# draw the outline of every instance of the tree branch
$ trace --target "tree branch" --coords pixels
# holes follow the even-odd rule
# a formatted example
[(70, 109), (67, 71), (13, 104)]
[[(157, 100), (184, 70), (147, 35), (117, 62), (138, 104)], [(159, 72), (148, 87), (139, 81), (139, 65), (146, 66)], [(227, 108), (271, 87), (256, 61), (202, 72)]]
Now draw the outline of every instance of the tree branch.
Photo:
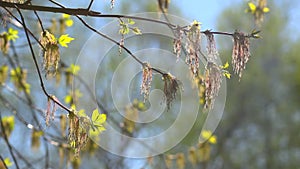
[(86, 10), (88, 9), (78, 8), (62, 8), (43, 6), (34, 5), (24, 4), (15, 3), (5, 2), (1, 1), (0, 7), (16, 8), (24, 10), (39, 11), (49, 12), (56, 13), (65, 13), (71, 15), (79, 15), (92, 16), (96, 16), (101, 14), (100, 12), (92, 11)]
[(21, 12), (18, 8), (16, 8), (18, 12), (20, 15), (22, 22), (22, 24), (24, 28), (25, 33), (31, 53), (33, 58), (34, 64), (35, 64), (38, 75), (39, 76), (40, 84), (45, 95), (57, 104), (64, 109), (69, 112), (72, 112), (72, 110), (67, 107), (60, 102), (56, 99), (54, 98), (47, 92), (45, 87), (44, 84), (40, 70), (38, 64), (33, 48), (31, 44), (31, 42), (27, 31), (26, 31), (27, 29), (24, 18)]
[[(134, 16), (130, 16), (117, 14), (101, 14), (101, 12), (88, 10), (89, 9), (77, 8), (72, 8), (62, 7), (60, 8), (56, 7), (42, 6), (32, 5), (13, 3), (5, 2), (1, 2), (0, 6), (6, 8), (18, 8), (23, 10), (38, 11), (56, 13), (63, 13), (71, 15), (76, 15), (81, 16), (79, 15), (86, 16), (104, 18), (124, 18), (140, 20), (158, 23), (173, 27), (174, 27), (175, 29), (176, 25), (166, 22), (158, 20), (141, 17)], [(55, 2), (56, 1), (51, 1), (51, 2), (56, 4), (56, 5), (60, 6), (61, 5)]]

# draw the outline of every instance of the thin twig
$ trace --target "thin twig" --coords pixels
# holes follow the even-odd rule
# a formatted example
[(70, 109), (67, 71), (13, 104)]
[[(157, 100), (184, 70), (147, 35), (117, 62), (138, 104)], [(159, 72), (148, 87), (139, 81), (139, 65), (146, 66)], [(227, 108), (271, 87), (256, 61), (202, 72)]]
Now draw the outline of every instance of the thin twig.
[(95, 0), (91, 0), (87, 9), (89, 11), (94, 1)]
[[(39, 45), (42, 49), (43, 47), (43, 50), (46, 50), (44, 46), (43, 46), (39, 40), (30, 30), (26, 28), (27, 29), (24, 28), (35, 40)], [(4, 6), (4, 8), (10, 15), (12, 17), (19, 23), (22, 25), (22, 23), (16, 16), (15, 17), (13, 13), (6, 8)]]
[[(87, 9), (79, 8), (69, 8), (63, 7), (59, 8), (55, 7), (41, 6), (31, 5), (12, 3), (6, 2), (2, 2), (0, 5), (0, 6), (4, 7), (13, 8), (19, 7), (17, 8), (24, 10), (29, 10), (33, 11), (33, 10), (45, 12), (59, 13), (63, 13), (71, 15), (79, 15), (92, 17), (107, 18), (124, 18), (140, 20), (158, 23), (174, 27), (175, 29), (176, 25), (170, 24), (168, 22), (164, 22), (164, 21), (147, 18), (142, 17), (132, 16), (117, 14), (101, 14), (101, 12), (88, 10)], [(55, 5), (60, 5), (60, 4), (54, 1), (50, 0), (49, 1), (51, 2), (57, 4)]]
[(40, 25), (43, 32), (45, 32), (45, 30), (43, 26), (42, 22), (36, 10), (34, 10), (34, 14), (35, 14), (38, 20)]
[(39, 77), (41, 87), (45, 95), (57, 104), (64, 109), (69, 112), (72, 112), (72, 110), (67, 107), (60, 102), (55, 99), (47, 92), (45, 87), (44, 84), (40, 70), (38, 64), (37, 60), (35, 56), (35, 53), (34, 53), (28, 33), (26, 30), (27, 30), (26, 24), (23, 16), (21, 12), (18, 8), (16, 8), (18, 12), (20, 15), (22, 22), (22, 24), (24, 28), (25, 33), (31, 53), (36, 69)]
[(0, 6), (3, 7), (14, 8), (18, 8), (24, 10), (29, 10), (33, 11), (33, 10), (46, 12), (59, 13), (65, 13), (71, 15), (77, 15), (92, 16), (96, 16), (102, 14), (99, 12), (93, 11), (89, 11), (85, 9), (81, 8), (68, 8), (64, 9), (55, 7), (43, 6), (31, 5), (27, 4), (23, 4), (6, 2), (1, 1), (1, 2)]
[[(86, 27), (94, 32), (99, 35), (108, 40), (112, 42), (123, 49), (134, 59), (139, 63), (142, 65), (145, 63), (139, 59), (126, 47), (122, 45), (118, 42), (110, 37), (100, 32), (91, 26), (80, 17), (81, 16), (75, 15), (75, 17), (77, 17)], [(161, 75), (165, 75), (166, 73), (163, 71), (159, 69), (155, 68), (151, 68), (153, 67), (150, 68), (157, 72), (161, 74)], [(48, 0), (51, 2), (61, 7), (61, 8), (65, 8), (65, 7), (57, 2), (56, 2), (53, 0)], [(145, 17), (144, 19), (146, 19)]]

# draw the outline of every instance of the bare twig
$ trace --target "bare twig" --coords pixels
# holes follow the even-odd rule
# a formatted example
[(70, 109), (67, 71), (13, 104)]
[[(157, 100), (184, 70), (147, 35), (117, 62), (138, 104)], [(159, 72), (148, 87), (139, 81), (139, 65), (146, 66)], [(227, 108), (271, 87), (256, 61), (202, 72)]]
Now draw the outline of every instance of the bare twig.
[(43, 32), (45, 32), (45, 30), (43, 26), (42, 22), (36, 10), (34, 10), (34, 14), (35, 14), (38, 20), (40, 25)]
[(87, 9), (89, 11), (94, 1), (95, 0), (91, 0)]
[(25, 10), (40, 11), (56, 13), (65, 13), (71, 15), (77, 15), (92, 16), (96, 16), (101, 14), (100, 12), (92, 11), (86, 10), (88, 9), (78, 8), (66, 8), (66, 9), (54, 7), (42, 6), (32, 5), (28, 4), (24, 4), (5, 2), (1, 1), (1, 2), (0, 6), (5, 7), (12, 8), (16, 8)]
[(24, 28), (25, 33), (31, 53), (36, 69), (39, 77), (40, 83), (40, 84), (45, 95), (57, 104), (64, 109), (69, 112), (72, 112), (72, 110), (68, 108), (68, 107), (64, 105), (56, 99), (53, 97), (47, 92), (45, 87), (44, 84), (40, 70), (38, 64), (37, 60), (35, 56), (35, 53), (34, 53), (28, 33), (26, 30), (27, 30), (26, 24), (23, 16), (21, 12), (18, 8), (16, 8), (18, 12), (20, 15), (22, 22), (22, 24)]
[[(59, 13), (63, 13), (71, 15), (79, 15), (92, 17), (107, 18), (124, 18), (140, 20), (158, 23), (170, 26), (175, 28), (177, 26), (169, 23), (159, 20), (152, 19), (148, 18), (133, 16), (124, 15), (116, 14), (101, 14), (101, 12), (95, 11), (91, 11), (86, 9), (80, 8), (69, 8), (63, 7), (59, 8), (55, 7), (41, 6), (31, 5), (12, 3), (6, 2), (2, 2), (0, 5), (0, 6), (10, 8), (16, 8), (16, 7), (23, 10), (39, 11), (46, 12)], [(57, 5), (61, 5), (60, 4), (54, 1), (50, 0), (49, 1)]]

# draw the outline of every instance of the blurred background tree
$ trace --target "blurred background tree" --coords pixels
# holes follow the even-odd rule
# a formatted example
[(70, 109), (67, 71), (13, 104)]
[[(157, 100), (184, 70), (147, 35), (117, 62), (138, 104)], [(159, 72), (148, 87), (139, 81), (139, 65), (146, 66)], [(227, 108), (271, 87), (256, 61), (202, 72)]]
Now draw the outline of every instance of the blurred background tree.
[[(244, 75), (240, 83), (236, 83), (236, 79), (228, 81), (228, 87), (227, 102), (223, 119), (217, 131), (217, 134), (220, 140), (215, 149), (215, 162), (222, 168), (295, 168), (299, 167), (297, 160), (299, 156), (299, 135), (298, 133), (300, 116), (299, 111), (299, 45), (299, 31), (293, 26), (291, 20), (297, 16), (291, 15), (293, 10), (292, 6), (297, 6), (297, 1), (292, 1), (286, 2), (270, 1), (268, 5), (272, 11), (265, 19), (260, 29), (262, 38), (254, 42), (251, 51), (252, 57), (250, 62), (247, 66), (247, 71)], [(245, 5), (239, 4), (240, 7), (233, 6), (226, 9), (222, 12), (218, 20), (218, 30), (224, 30), (237, 29), (244, 30), (248, 30), (253, 27), (250, 16), (242, 15), (238, 17)], [(228, 51), (228, 46), (223, 38), (220, 42), (224, 50), (220, 52), (220, 56), (230, 57), (232, 51)]]
[[(248, 7), (246, 1), (231, 0), (226, 3), (226, 9), (218, 8), (219, 16), (215, 23), (213, 20), (210, 24), (216, 24), (217, 30), (231, 32), (237, 29), (246, 32), (250, 32), (255, 28), (261, 30), (261, 39), (251, 41), (251, 58), (240, 82), (235, 77), (227, 81), (227, 99), (226, 108), (221, 122), (215, 133), (217, 141), (210, 140), (209, 144), (189, 145), (198, 134), (203, 116), (185, 139), (173, 149), (162, 155), (146, 159), (134, 159), (120, 157), (100, 149), (90, 141), (80, 158), (73, 160), (71, 151), (49, 144), (41, 138), (41, 133), (34, 130), (29, 130), (23, 125), (25, 121), (34, 123), (34, 117), (30, 116), (33, 108), (24, 103), (20, 103), (19, 99), (6, 90), (0, 94), (1, 102), (0, 108), (2, 117), (15, 112), (23, 112), (24, 121), (16, 120), (9, 118), (3, 120), (6, 132), (16, 152), (20, 165), (24, 168), (43, 168), (49, 155), (49, 168), (168, 168), (169, 164), (173, 164), (171, 168), (298, 168), (300, 156), (299, 130), (300, 126), (299, 98), (300, 86), (300, 60), (299, 56), (300, 48), (299, 30), (291, 26), (291, 19), (295, 20), (295, 7), (300, 3), (295, 0), (287, 2), (267, 1), (270, 12), (264, 19), (260, 27), (256, 27), (252, 14), (243, 12)], [(115, 7), (112, 11), (109, 3), (97, 2), (92, 8), (107, 13), (119, 13), (126, 14), (144, 12), (154, 12), (158, 10), (157, 1), (126, 1), (116, 0)], [(21, 45), (26, 42), (24, 37), (16, 44), (16, 48), (22, 59), (21, 65), (27, 69), (29, 73), (27, 78), (31, 86), (31, 93), (34, 100), (38, 100), (35, 104), (44, 110), (47, 100), (42, 94), (38, 83), (34, 83), (37, 77), (31, 59), (27, 46)], [(68, 28), (68, 33), (76, 35), (76, 39), (68, 49), (62, 51), (62, 60), (67, 63), (74, 63), (76, 58), (71, 56), (77, 56), (81, 47), (92, 33), (88, 31), (82, 31), (85, 27), (75, 22), (73, 27)], [(106, 57), (107, 66), (102, 68), (105, 72), (97, 74), (99, 80), (98, 84), (104, 87), (108, 86), (111, 79), (111, 74), (121, 60), (116, 57)], [(217, 44), (223, 62), (230, 60), (232, 51), (231, 42), (232, 38), (220, 37)], [(115, 119), (127, 125), (126, 130), (131, 130), (132, 124), (123, 120), (121, 116), (115, 115), (113, 107), (106, 91), (96, 91), (100, 101), (104, 103)], [(182, 6), (182, 2), (172, 1), (167, 12), (176, 15), (186, 15), (190, 17), (189, 8)], [(68, 87), (55, 87), (55, 81), (49, 81), (46, 85), (50, 92), (59, 98), (63, 98), (70, 92)], [(60, 109), (55, 121), (47, 131), (48, 135), (58, 133), (57, 140), (63, 142), (59, 136), (59, 122), (65, 120), (64, 112)], [(164, 43), (168, 40), (148, 37), (148, 42), (136, 44), (140, 47), (159, 44), (161, 48), (172, 49), (172, 44)], [(1, 135), (0, 150), (1, 157), (7, 161), (11, 168), (15, 168), (8, 148), (4, 141), (3, 135)], [(156, 132), (161, 129), (165, 129), (171, 121), (161, 121), (155, 124), (155, 128), (147, 132)], [(37, 20), (26, 14), (34, 33), (39, 34), (40, 29), (36, 24)], [(89, 17), (87, 21), (93, 26), (102, 26), (112, 20), (95, 20)], [(133, 98), (143, 99), (139, 94), (139, 82), (133, 82)], [(196, 1), (186, 2), (200, 8), (209, 8), (205, 2)], [(52, 15), (43, 21), (47, 27), (53, 24), (50, 18), (58, 18), (57, 14)], [(159, 78), (154, 79), (152, 85), (156, 88), (162, 88)], [(133, 112), (143, 108), (137, 104), (126, 109)], [(71, 5), (79, 8), (86, 4), (85, 2), (77, 2)], [(199, 10), (198, 20), (202, 21), (202, 17), (206, 11)], [(45, 128), (43, 114), (38, 116), (40, 123)], [(118, 55), (118, 46), (111, 51), (112, 56)], [(143, 130), (143, 126), (133, 126), (137, 133)], [(172, 119), (174, 115), (169, 113), (163, 119)], [(1, 63), (8, 63), (7, 59), (1, 55)], [(201, 159), (196, 159), (196, 154), (202, 154)], [(205, 28), (213, 28), (206, 23)], [(41, 17), (48, 16), (42, 12)], [(70, 2), (63, 1), (67, 6)], [(4, 168), (1, 162), (0, 169)], [(10, 161), (5, 158), (10, 156)]]

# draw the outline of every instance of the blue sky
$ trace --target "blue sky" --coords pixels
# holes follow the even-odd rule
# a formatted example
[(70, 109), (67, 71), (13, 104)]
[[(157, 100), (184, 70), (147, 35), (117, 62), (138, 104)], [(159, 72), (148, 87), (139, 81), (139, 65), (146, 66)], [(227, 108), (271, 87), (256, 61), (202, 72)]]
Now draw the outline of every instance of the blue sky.
[[(202, 24), (203, 29), (215, 29), (216, 23), (217, 22), (215, 22), (219, 15), (224, 9), (230, 5), (230, 1), (232, 4), (232, 1), (216, 0), (212, 0), (202, 1), (204, 3), (200, 3), (202, 2), (198, 0), (187, 0), (189, 1), (183, 0), (172, 0), (171, 3), (175, 3), (177, 5), (175, 6), (184, 7), (183, 12), (186, 18), (186, 19), (193, 20), (197, 20), (201, 22)], [(189, 10), (184, 10), (184, 9), (188, 9)]]
[[(240, 4), (238, 3), (243, 3), (247, 4), (248, 0), (171, 0), (171, 4), (172, 3), (176, 4), (176, 6), (182, 7), (182, 11), (184, 14), (183, 18), (184, 17), (189, 20), (197, 20), (201, 22), (203, 30), (208, 29), (212, 29), (216, 30), (216, 21), (221, 12), (225, 9), (231, 5)], [(288, 13), (290, 18), (289, 27), (293, 32), (300, 33), (300, 23), (299, 25), (300, 17), (300, 11), (299, 13), (300, 5), (300, 1), (294, 0), (287, 1), (277, 0), (269, 0), (268, 3), (275, 2), (278, 6), (285, 4), (293, 3), (294, 4), (289, 6), (289, 11), (286, 12)], [(272, 9), (270, 15), (273, 12)]]

